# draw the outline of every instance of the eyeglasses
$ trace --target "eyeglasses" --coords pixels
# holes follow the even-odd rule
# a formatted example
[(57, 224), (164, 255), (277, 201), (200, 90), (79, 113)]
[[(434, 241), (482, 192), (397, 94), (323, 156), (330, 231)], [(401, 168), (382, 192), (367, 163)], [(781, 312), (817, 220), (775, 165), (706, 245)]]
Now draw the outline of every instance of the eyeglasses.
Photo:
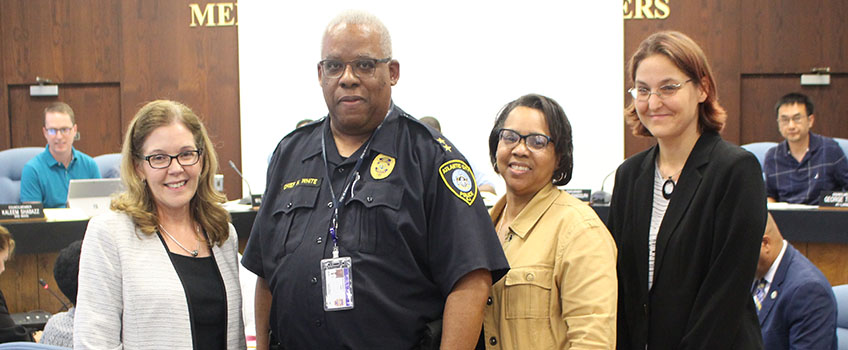
[(61, 133), (63, 135), (68, 135), (73, 129), (74, 128), (65, 127), (63, 128), (48, 128), (46, 129), (48, 134), (54, 137), (57, 133)]
[(503, 128), (498, 130), (498, 136), (500, 141), (507, 147), (515, 147), (521, 140), (525, 140), (525, 145), (530, 149), (534, 151), (542, 151), (549, 143), (554, 142), (552, 138), (546, 135), (535, 133), (526, 135), (522, 135), (515, 131), (510, 129)]
[(659, 87), (658, 91), (654, 92), (646, 87), (635, 87), (628, 90), (628, 91), (634, 99), (640, 102), (648, 101), (651, 95), (655, 94), (661, 99), (673, 96), (682, 88), (684, 84), (692, 81), (692, 78), (683, 82), (675, 84), (669, 84)]
[(149, 164), (151, 168), (158, 169), (162, 169), (170, 167), (172, 160), (176, 159), (181, 166), (188, 166), (196, 164), (199, 160), (202, 150), (198, 149), (198, 150), (185, 151), (176, 155), (160, 154), (154, 154), (143, 157)]
[(362, 58), (346, 62), (334, 59), (326, 59), (319, 62), (319, 65), (322, 69), (326, 78), (333, 79), (341, 77), (346, 69), (347, 65), (351, 65), (352, 68), (355, 75), (360, 78), (373, 76), (377, 64), (382, 63), (386, 63), (390, 61), (391, 57), (380, 59)]
[(798, 114), (795, 115), (791, 117), (782, 116), (777, 118), (778, 124), (782, 126), (788, 125), (790, 121), (794, 122), (795, 124), (799, 124), (800, 122), (809, 117)]

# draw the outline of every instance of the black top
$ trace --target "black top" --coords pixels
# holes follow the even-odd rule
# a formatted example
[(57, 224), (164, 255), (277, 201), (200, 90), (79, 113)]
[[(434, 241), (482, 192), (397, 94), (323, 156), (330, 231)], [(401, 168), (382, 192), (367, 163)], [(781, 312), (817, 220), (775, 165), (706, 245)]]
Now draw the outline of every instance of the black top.
[[(214, 256), (196, 258), (169, 252), (169, 256), (181, 281), (186, 294), (192, 332), (193, 349), (226, 349), (227, 305), (226, 290), (215, 260)], [(163, 237), (158, 235), (166, 250), (168, 249)]]
[(752, 154), (724, 141), (716, 132), (705, 132), (697, 141), (685, 164), (658, 231), (652, 289), (648, 290), (648, 240), (652, 209), (655, 162), (659, 149), (655, 146), (626, 160), (618, 169), (607, 223), (618, 247), (618, 271), (619, 291), (617, 349), (645, 350), (646, 343), (651, 350), (676, 349), (762, 349), (762, 338), (753, 300), (750, 293), (766, 220), (766, 197), (759, 163)]
[(32, 341), (30, 334), (23, 326), (16, 325), (10, 316), (3, 293), (0, 290), (0, 343), (19, 341)]
[(339, 235), (340, 256), (352, 258), (353, 310), (324, 312), (319, 260), (332, 256), (332, 242), (328, 230), (333, 209), (322, 152), (321, 138), (324, 133), (332, 186), (338, 198), (365, 145), (345, 160), (339, 155), (326, 119), (294, 130), (279, 143), (270, 165), (264, 201), (257, 215), (242, 261), (245, 267), (268, 281), (273, 296), (271, 326), (285, 349), (411, 349), (424, 334), (426, 323), (441, 318), (446, 298), (458, 280), (471, 271), (482, 268), (492, 272), (493, 282), (502, 277), (509, 267), (463, 155), (442, 136), (394, 106), (372, 142), (359, 170), (360, 175), (340, 212)]

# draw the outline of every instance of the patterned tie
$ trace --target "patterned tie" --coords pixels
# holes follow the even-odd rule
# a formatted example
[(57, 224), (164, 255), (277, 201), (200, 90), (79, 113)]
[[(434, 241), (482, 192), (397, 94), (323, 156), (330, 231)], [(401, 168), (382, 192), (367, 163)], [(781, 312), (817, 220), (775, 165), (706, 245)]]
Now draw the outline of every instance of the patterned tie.
[(762, 302), (764, 298), (765, 294), (765, 288), (768, 282), (763, 278), (758, 281), (753, 291), (753, 298), (758, 311), (760, 311), (762, 307)]

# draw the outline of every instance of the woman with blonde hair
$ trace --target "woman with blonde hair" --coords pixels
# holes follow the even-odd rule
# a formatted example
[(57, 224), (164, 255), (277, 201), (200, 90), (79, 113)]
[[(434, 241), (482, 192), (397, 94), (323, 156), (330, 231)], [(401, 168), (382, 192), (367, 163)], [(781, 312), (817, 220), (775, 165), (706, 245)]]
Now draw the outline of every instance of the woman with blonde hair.
[(91, 219), (82, 246), (74, 337), (74, 349), (237, 349), (245, 347), (238, 275), (237, 236), (227, 211), (219, 205), (226, 199), (213, 187), (213, 177), (218, 167), (217, 156), (205, 128), (198, 117), (185, 105), (172, 101), (158, 100), (147, 104), (139, 110), (129, 126), (122, 149), (121, 177), (126, 190), (112, 201), (111, 212)]

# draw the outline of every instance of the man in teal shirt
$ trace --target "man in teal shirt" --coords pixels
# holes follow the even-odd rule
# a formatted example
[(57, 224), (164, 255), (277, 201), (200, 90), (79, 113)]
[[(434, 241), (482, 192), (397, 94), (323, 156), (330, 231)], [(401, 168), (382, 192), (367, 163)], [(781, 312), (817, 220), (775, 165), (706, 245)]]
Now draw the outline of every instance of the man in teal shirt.
[(75, 122), (74, 113), (70, 106), (61, 102), (55, 102), (45, 108), (43, 133), (47, 143), (45, 150), (27, 163), (22, 172), (20, 198), (22, 203), (35, 202), (40, 202), (47, 208), (67, 207), (68, 183), (72, 179), (100, 178), (100, 172), (94, 160), (89, 156), (74, 149), (72, 145), (77, 134), (77, 126)]

